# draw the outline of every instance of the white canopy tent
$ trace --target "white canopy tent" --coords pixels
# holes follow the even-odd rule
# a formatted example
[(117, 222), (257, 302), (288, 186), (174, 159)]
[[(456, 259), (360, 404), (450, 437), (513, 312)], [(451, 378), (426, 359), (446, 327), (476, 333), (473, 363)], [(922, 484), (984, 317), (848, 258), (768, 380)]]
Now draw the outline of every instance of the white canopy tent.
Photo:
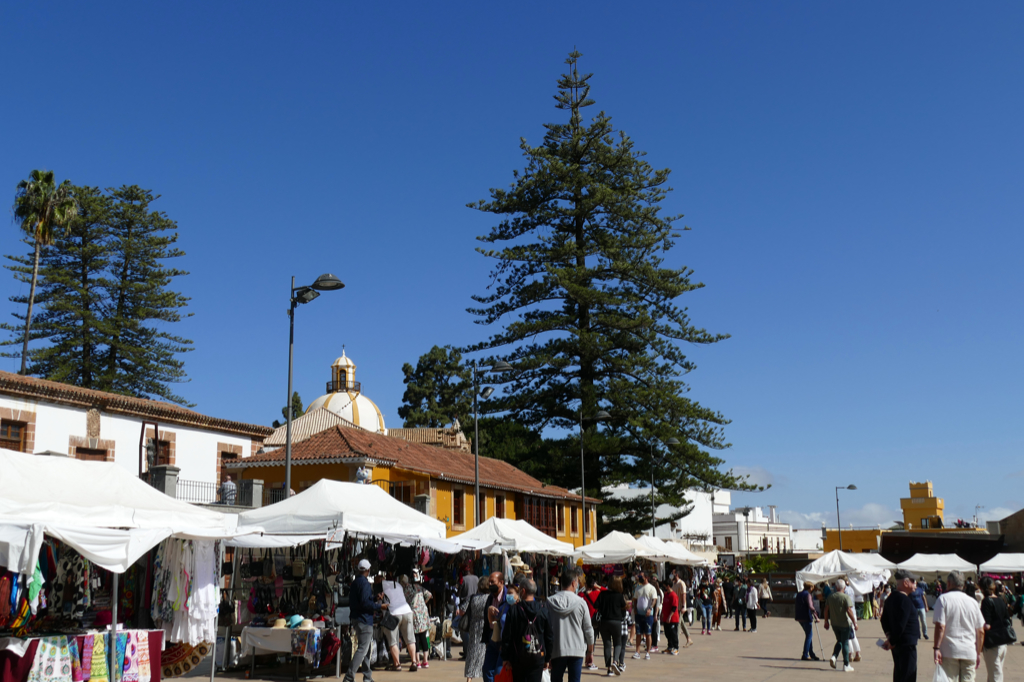
[(576, 549), (572, 556), (576, 561), (581, 560), (586, 564), (603, 564), (624, 563), (640, 558), (644, 558), (654, 561), (664, 561), (664, 558), (660, 558), (655, 551), (650, 549), (632, 536), (618, 531), (613, 531), (599, 540)]
[(844, 578), (858, 593), (865, 594), (871, 591), (874, 585), (887, 581), (891, 574), (888, 569), (878, 568), (868, 563), (861, 561), (861, 555), (848, 553), (837, 550), (833, 550), (812, 562), (796, 573), (795, 578), (798, 585), (808, 581), (815, 584), (840, 578)]
[[(265, 537), (284, 536), (315, 536), (320, 539), (343, 532), (368, 537), (380, 537), (391, 542), (430, 541), (445, 541), (446, 525), (397, 500), (377, 486), (322, 479), (303, 492), (269, 506), (239, 514), (239, 531), (250, 529), (265, 531)], [(243, 546), (267, 546), (254, 539), (243, 541), (254, 543)], [(280, 538), (267, 542), (282, 542)]]
[(856, 555), (856, 561), (873, 566), (877, 569), (886, 569), (893, 571), (897, 568), (897, 564), (886, 559), (878, 553), (861, 553)]
[(899, 568), (908, 570), (916, 574), (931, 577), (942, 577), (954, 570), (958, 570), (968, 574), (973, 574), (978, 570), (976, 566), (954, 554), (931, 554), (917, 553), (908, 560), (898, 564)]
[(89, 462), (60, 457), (32, 455), (0, 449), (0, 559), (13, 571), (29, 575), (34, 568), (45, 534), (62, 540), (99, 567), (121, 574), (142, 555), (170, 536), (206, 539), (228, 538), (236, 534), (237, 516), (208, 510), (168, 497), (115, 463)]
[(980, 565), (981, 572), (994, 573), (1011, 573), (1024, 572), (1024, 553), (1001, 553)]
[(467, 549), (478, 550), (486, 554), (492, 554), (524, 552), (565, 556), (572, 554), (575, 548), (570, 544), (558, 541), (532, 526), (524, 520), (514, 520), (492, 517), (469, 531), (452, 537), (449, 541)]
[(640, 543), (656, 554), (655, 560), (679, 565), (694, 566), (707, 566), (708, 562), (677, 543), (667, 541), (647, 535), (635, 539)]

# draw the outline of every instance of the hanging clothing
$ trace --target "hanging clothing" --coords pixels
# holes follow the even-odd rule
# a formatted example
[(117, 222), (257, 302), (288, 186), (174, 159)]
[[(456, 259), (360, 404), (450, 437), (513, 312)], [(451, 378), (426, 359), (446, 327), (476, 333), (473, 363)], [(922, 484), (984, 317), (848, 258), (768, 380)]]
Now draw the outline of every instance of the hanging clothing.
[(90, 682), (109, 682), (106, 649), (105, 634), (96, 634), (91, 636), (92, 640), (92, 652)]
[(29, 673), (27, 682), (72, 682), (72, 670), (70, 654), (67, 638), (63, 636), (41, 638), (39, 642), (35, 658)]

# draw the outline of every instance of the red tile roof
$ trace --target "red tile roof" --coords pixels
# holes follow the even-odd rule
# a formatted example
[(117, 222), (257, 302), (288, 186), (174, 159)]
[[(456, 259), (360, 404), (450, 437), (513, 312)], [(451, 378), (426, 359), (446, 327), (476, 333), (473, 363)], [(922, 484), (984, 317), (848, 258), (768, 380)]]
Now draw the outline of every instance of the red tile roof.
[[(341, 462), (351, 457), (367, 457), (398, 468), (426, 474), (437, 479), (467, 484), (474, 483), (474, 456), (470, 453), (410, 442), (399, 438), (375, 434), (365, 430), (335, 426), (292, 446), (292, 465)], [(562, 499), (576, 500), (578, 496), (563, 488), (546, 485), (507, 462), (480, 456), (480, 482), (482, 486)], [(283, 465), (285, 454), (283, 447), (240, 459), (229, 466), (238, 469)], [(600, 503), (598, 499), (588, 498), (589, 502)]]
[(181, 425), (201, 427), (224, 432), (260, 437), (265, 437), (274, 431), (268, 427), (207, 416), (184, 407), (168, 403), (84, 388), (52, 381), (0, 371), (0, 393), (78, 407), (95, 408), (102, 412), (122, 414), (134, 417), (142, 417)]

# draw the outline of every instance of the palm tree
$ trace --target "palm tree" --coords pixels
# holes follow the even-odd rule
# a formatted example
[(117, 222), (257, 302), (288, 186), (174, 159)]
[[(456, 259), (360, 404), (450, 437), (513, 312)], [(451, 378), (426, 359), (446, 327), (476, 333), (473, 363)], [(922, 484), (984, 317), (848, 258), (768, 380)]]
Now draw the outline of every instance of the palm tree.
[(56, 186), (53, 171), (32, 170), (29, 179), (19, 182), (13, 209), (15, 219), (20, 221), (21, 228), (34, 245), (34, 264), (27, 310), (21, 358), (21, 374), (25, 375), (28, 353), (28, 345), (39, 266), (41, 248), (52, 243), (59, 229), (67, 226), (77, 213), (77, 207), (71, 183), (67, 180)]

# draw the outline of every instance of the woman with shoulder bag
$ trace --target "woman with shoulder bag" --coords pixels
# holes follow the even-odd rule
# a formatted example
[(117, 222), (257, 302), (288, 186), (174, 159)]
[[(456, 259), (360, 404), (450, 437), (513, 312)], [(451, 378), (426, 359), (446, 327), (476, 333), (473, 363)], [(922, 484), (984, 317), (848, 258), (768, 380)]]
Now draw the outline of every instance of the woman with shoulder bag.
[(981, 610), (985, 623), (985, 633), (983, 655), (988, 675), (988, 682), (1003, 682), (1003, 669), (1008, 645), (1016, 641), (1016, 637), (1012, 625), (1011, 616), (1004, 600), (995, 596), (995, 584), (992, 578), (985, 576), (979, 581), (979, 586), (984, 596), (981, 605)]
[(604, 654), (604, 660), (608, 675), (621, 675), (624, 669), (624, 659), (625, 653), (623, 623), (628, 609), (627, 602), (623, 594), (623, 582), (621, 576), (614, 576), (611, 581), (608, 589), (601, 592), (596, 601), (596, 612), (599, 616), (600, 624), (600, 633), (602, 638)]

